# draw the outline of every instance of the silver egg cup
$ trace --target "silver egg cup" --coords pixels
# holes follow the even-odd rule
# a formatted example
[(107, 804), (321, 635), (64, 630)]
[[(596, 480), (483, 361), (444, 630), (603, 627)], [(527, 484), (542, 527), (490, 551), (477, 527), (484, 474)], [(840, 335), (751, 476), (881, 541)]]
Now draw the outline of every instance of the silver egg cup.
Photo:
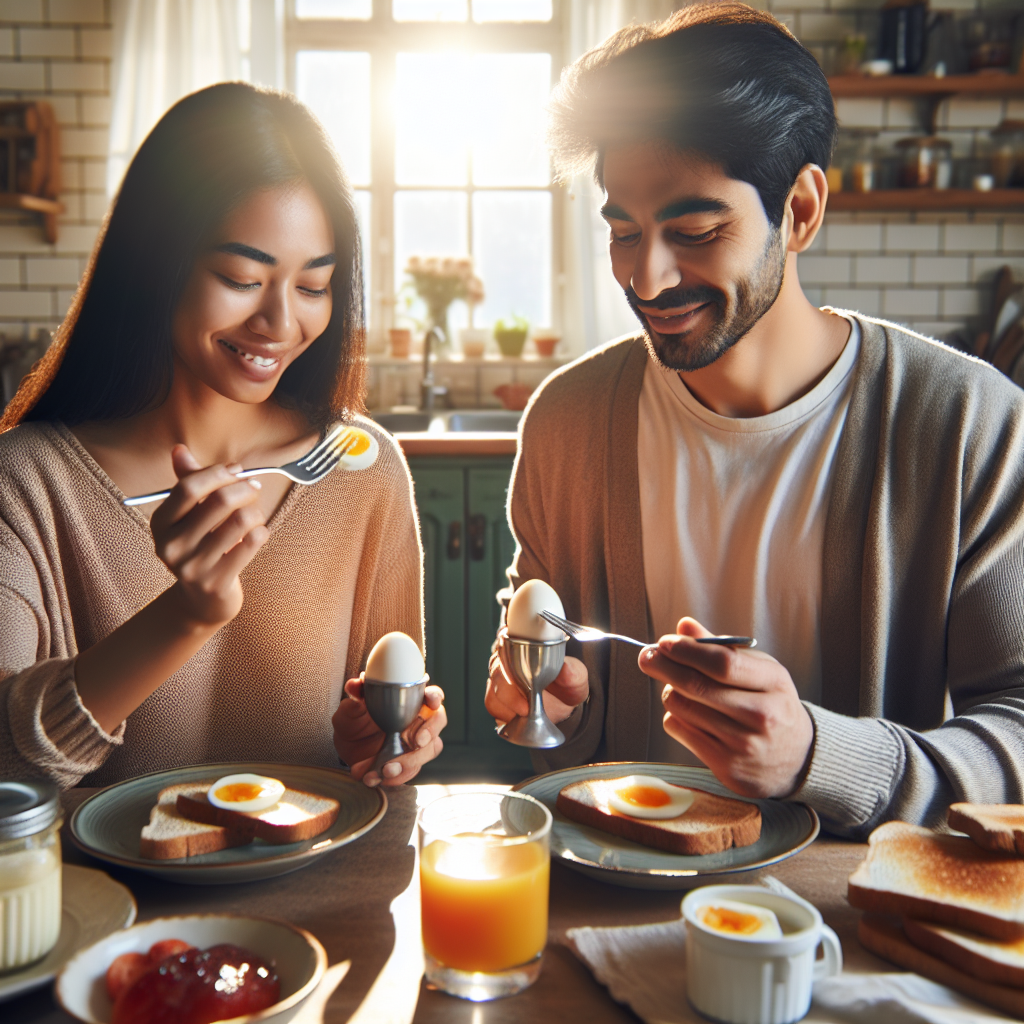
[(364, 698), (369, 715), (385, 734), (384, 743), (374, 762), (371, 770), (379, 774), (384, 765), (406, 752), (401, 733), (416, 719), (424, 702), (425, 687), (429, 681), (429, 675), (424, 675), (420, 680), (410, 683), (394, 683), (364, 678)]
[(550, 641), (533, 641), (510, 636), (504, 627), (498, 632), (498, 656), (507, 676), (517, 685), (529, 703), (528, 715), (515, 717), (498, 729), (498, 735), (516, 745), (540, 749), (559, 747), (565, 742), (565, 736), (549, 719), (544, 709), (542, 697), (543, 691), (558, 675), (564, 662), (567, 637)]

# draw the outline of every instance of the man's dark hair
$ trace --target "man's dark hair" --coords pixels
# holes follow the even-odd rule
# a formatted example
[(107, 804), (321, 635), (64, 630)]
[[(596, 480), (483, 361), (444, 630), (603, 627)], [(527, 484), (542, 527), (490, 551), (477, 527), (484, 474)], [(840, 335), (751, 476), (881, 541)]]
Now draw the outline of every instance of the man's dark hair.
[(786, 197), (804, 164), (828, 168), (835, 144), (837, 123), (828, 82), (812, 54), (775, 18), (737, 2), (686, 6), (661, 23), (625, 27), (564, 70), (551, 102), (549, 141), (560, 180), (591, 170), (603, 186), (603, 158), (608, 148), (657, 140), (679, 151), (693, 151), (719, 166), (732, 178), (750, 183), (757, 189), (768, 218), (777, 227), (781, 224)]
[(327, 135), (311, 112), (291, 96), (239, 83), (223, 83), (192, 93), (173, 106), (152, 130), (130, 164), (76, 296), (48, 351), (23, 383), (0, 422), (0, 431), (25, 420), (62, 420), (67, 423), (126, 418), (164, 401), (173, 377), (172, 320), (186, 282), (197, 259), (228, 214), (258, 191), (305, 182), (317, 195), (333, 228), (336, 264), (331, 280), (332, 314), (325, 332), (285, 370), (273, 394), (276, 402), (302, 411), (313, 426), (321, 426), (364, 407), (363, 285), (358, 231), (352, 193)]

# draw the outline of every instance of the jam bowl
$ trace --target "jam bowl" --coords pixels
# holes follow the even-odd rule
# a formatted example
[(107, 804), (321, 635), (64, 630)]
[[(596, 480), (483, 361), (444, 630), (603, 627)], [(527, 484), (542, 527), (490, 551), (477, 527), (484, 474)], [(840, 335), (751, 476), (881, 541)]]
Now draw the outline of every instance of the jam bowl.
[(114, 933), (80, 952), (69, 961), (58, 977), (55, 986), (56, 998), (62, 1009), (75, 1019), (86, 1024), (111, 1024), (113, 1005), (106, 988), (106, 971), (115, 959), (125, 953), (147, 953), (155, 943), (176, 938), (201, 950), (227, 943), (239, 947), (270, 964), (280, 980), (279, 1000), (259, 1011), (229, 1018), (235, 1024), (260, 1021), (282, 1024), (292, 1018), (323, 977), (327, 966), (326, 952), (318, 940), (307, 931), (285, 922), (272, 919), (225, 914), (209, 914), (157, 918)]

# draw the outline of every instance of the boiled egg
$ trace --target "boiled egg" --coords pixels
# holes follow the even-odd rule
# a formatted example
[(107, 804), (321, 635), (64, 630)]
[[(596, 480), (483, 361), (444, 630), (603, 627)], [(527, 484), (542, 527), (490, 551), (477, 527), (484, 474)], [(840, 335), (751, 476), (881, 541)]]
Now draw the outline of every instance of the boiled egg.
[(541, 617), (539, 613), (544, 609), (564, 618), (563, 606), (557, 594), (550, 585), (538, 578), (524, 582), (514, 593), (509, 604), (506, 617), (508, 636), (520, 639), (536, 641), (549, 641), (565, 639), (565, 633)]
[(685, 788), (669, 784), (654, 776), (633, 775), (621, 779), (609, 780), (606, 784), (606, 795), (608, 804), (611, 809), (629, 817), (651, 819), (670, 819), (684, 814), (691, 806), (696, 798), (694, 792)]
[(709, 931), (738, 938), (764, 940), (782, 939), (783, 935), (776, 914), (769, 909), (751, 904), (722, 899), (698, 908), (694, 916), (700, 925)]
[(368, 658), (365, 673), (366, 678), (380, 682), (405, 684), (418, 682), (423, 678), (425, 671), (425, 664), (423, 656), (416, 642), (409, 635), (396, 631), (383, 635), (373, 647)]
[(352, 426), (346, 426), (338, 436), (335, 443), (347, 449), (339, 461), (339, 468), (352, 471), (365, 469), (373, 465), (379, 455), (379, 445), (377, 440), (368, 432), (360, 428)]
[(220, 808), (242, 812), (261, 812), (276, 805), (284, 794), (285, 786), (280, 780), (249, 773), (241, 773), (222, 777), (210, 786), (207, 796), (210, 803)]

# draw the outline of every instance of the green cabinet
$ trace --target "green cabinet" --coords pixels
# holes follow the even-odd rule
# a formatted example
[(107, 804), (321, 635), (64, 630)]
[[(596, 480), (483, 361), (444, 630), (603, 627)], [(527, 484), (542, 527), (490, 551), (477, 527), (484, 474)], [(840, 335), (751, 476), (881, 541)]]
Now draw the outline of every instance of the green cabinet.
[(514, 554), (514, 542), (506, 520), (505, 506), (512, 465), (511, 457), (420, 457), (410, 457), (424, 549), (427, 668), (432, 680), (444, 688), (449, 724), (444, 733), (445, 748), (440, 758), (426, 767), (422, 777), (439, 781), (509, 781), (533, 773), (528, 752), (495, 736), (494, 723), (483, 704), (490, 652), (501, 614), (495, 593), (508, 582), (504, 574)]

